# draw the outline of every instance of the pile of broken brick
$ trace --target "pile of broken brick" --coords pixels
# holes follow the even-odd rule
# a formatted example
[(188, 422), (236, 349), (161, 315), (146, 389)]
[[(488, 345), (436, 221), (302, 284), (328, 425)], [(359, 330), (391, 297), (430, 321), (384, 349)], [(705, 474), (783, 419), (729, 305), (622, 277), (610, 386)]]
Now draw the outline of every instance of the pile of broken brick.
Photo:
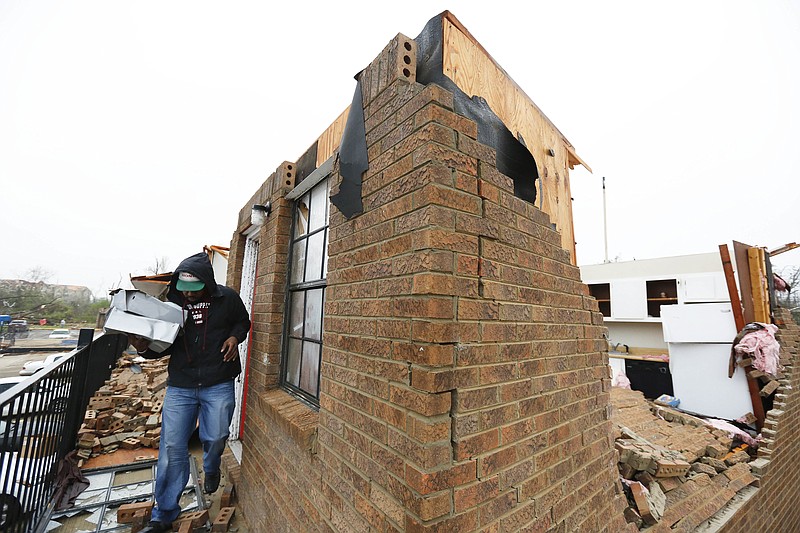
[[(131, 533), (136, 533), (142, 530), (150, 520), (153, 508), (153, 501), (120, 505), (117, 511), (117, 524), (131, 524)], [(205, 509), (198, 511), (182, 513), (172, 525), (172, 530), (181, 533), (190, 533), (196, 529), (201, 528), (205, 531), (209, 520), (209, 511)], [(235, 510), (231, 501), (226, 501), (223, 494), (222, 506), (211, 525), (211, 532), (228, 532)]]
[[(133, 461), (151, 460), (158, 456), (153, 452), (159, 448), (161, 427), (161, 409), (166, 391), (168, 357), (155, 360), (146, 360), (133, 353), (124, 352), (119, 358), (108, 380), (90, 399), (78, 437), (77, 448), (81, 467), (85, 460), (104, 454), (111, 454), (119, 449), (142, 450), (141, 454), (134, 457)], [(150, 519), (154, 501), (148, 501), (121, 505), (117, 512), (117, 523), (130, 524), (132, 533), (142, 530)], [(235, 485), (229, 484), (223, 489), (220, 499), (220, 508), (211, 525), (211, 531), (227, 531), (234, 514), (236, 500)], [(183, 513), (173, 524), (174, 531), (189, 532), (199, 528), (206, 528), (209, 520), (209, 510)], [(148, 454), (147, 449), (154, 450)]]
[[(120, 448), (129, 449), (149, 448), (158, 449), (160, 440), (161, 424), (160, 412), (166, 390), (167, 370), (168, 359), (160, 360), (143, 360), (132, 354), (123, 353), (109, 379), (90, 399), (84, 418), (84, 422), (78, 434), (77, 454), (82, 460), (113, 452)], [(153, 454), (142, 454), (141, 460), (153, 458)]]
[(753, 441), (749, 444), (741, 442), (738, 436), (722, 429), (717, 429), (696, 417), (646, 400), (641, 392), (612, 386), (612, 420), (622, 486), (630, 504), (625, 512), (628, 522), (636, 524), (639, 529), (651, 533), (679, 530), (688, 531), (715, 520), (715, 516), (752, 492), (758, 485), (762, 459), (755, 459)]

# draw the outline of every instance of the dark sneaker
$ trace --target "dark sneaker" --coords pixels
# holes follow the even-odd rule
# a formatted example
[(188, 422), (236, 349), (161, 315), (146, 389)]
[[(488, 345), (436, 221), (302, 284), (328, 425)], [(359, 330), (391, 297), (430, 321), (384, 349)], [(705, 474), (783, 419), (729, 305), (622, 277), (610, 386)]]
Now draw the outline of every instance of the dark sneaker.
[(165, 532), (172, 531), (172, 524), (155, 521), (150, 521), (145, 528), (139, 531), (139, 533), (161, 533)]
[(212, 494), (218, 489), (220, 481), (220, 473), (218, 472), (216, 473), (206, 473), (204, 481), (204, 492), (207, 494)]

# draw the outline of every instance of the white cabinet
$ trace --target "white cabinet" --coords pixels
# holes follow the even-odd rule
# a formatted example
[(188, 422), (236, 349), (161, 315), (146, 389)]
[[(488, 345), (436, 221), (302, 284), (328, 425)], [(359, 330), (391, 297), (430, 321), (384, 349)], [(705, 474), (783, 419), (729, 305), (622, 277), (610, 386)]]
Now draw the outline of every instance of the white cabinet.
[(643, 280), (616, 280), (611, 283), (610, 297), (611, 299), (611, 318), (632, 319), (643, 318), (647, 316), (647, 306), (646, 287)]
[(683, 275), (674, 277), (613, 279), (589, 283), (590, 292), (597, 299), (602, 315), (611, 321), (647, 321), (660, 322), (662, 310), (667, 306), (678, 304), (691, 304), (713, 302), (729, 302), (724, 275), (720, 273), (703, 273)]

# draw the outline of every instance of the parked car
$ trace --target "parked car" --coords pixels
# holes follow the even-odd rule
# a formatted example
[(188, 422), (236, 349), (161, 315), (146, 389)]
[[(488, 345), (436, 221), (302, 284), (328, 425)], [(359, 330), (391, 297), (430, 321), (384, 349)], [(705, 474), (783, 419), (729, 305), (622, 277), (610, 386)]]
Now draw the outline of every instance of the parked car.
[(0, 378), (0, 394), (1, 394), (11, 388), (18, 383), (20, 383), (25, 378), (20, 377), (13, 376), (7, 377)]
[(9, 324), (9, 331), (17, 333), (26, 333), (29, 329), (28, 325), (27, 320), (21, 319), (13, 319)]
[(21, 319), (12, 320), (8, 323), (7, 330), (8, 334), (13, 338), (27, 338), (29, 334), (29, 329), (28, 325), (27, 320)]
[(43, 361), (28, 361), (24, 363), (22, 368), (19, 372), (19, 376), (30, 376), (53, 363), (62, 359), (68, 355), (67, 353), (58, 353), (47, 356)]
[[(41, 381), (34, 390), (27, 390), (18, 398), (2, 406), (0, 414), (0, 422), (17, 422), (14, 417), (50, 413), (62, 413), (66, 408), (69, 400), (68, 396), (69, 390), (63, 392), (50, 380)], [(28, 378), (22, 376), (0, 377), (0, 398), (7, 391)], [(64, 358), (70, 354), (54, 354)], [(0, 426), (0, 436), (2, 433), (2, 426)]]
[[(6, 531), (20, 519), (29, 514), (36, 509), (35, 493), (41, 490), (38, 486), (45, 483), (49, 472), (53, 469), (56, 461), (55, 453), (32, 456), (28, 455), (24, 452), (5, 452), (0, 455), (0, 487), (3, 491), (0, 495), (0, 531)], [(34, 493), (33, 498), (28, 494)]]
[(69, 329), (54, 329), (49, 336), (50, 339), (69, 339), (71, 335)]

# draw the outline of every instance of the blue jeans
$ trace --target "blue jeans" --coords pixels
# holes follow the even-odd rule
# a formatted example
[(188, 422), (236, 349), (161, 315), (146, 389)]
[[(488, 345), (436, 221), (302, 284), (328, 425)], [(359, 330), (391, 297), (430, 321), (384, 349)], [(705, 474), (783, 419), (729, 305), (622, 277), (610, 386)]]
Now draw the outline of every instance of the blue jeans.
[(199, 413), (199, 434), (203, 449), (203, 466), (205, 475), (219, 472), (221, 458), (229, 433), (229, 428), (235, 405), (234, 380), (207, 387), (191, 388), (168, 387), (162, 409), (161, 437), (157, 467), (155, 493), (156, 505), (152, 514), (152, 520), (163, 522), (173, 522), (179, 515), (181, 511), (179, 500), (189, 478), (189, 457), (188, 444), (197, 422)]

